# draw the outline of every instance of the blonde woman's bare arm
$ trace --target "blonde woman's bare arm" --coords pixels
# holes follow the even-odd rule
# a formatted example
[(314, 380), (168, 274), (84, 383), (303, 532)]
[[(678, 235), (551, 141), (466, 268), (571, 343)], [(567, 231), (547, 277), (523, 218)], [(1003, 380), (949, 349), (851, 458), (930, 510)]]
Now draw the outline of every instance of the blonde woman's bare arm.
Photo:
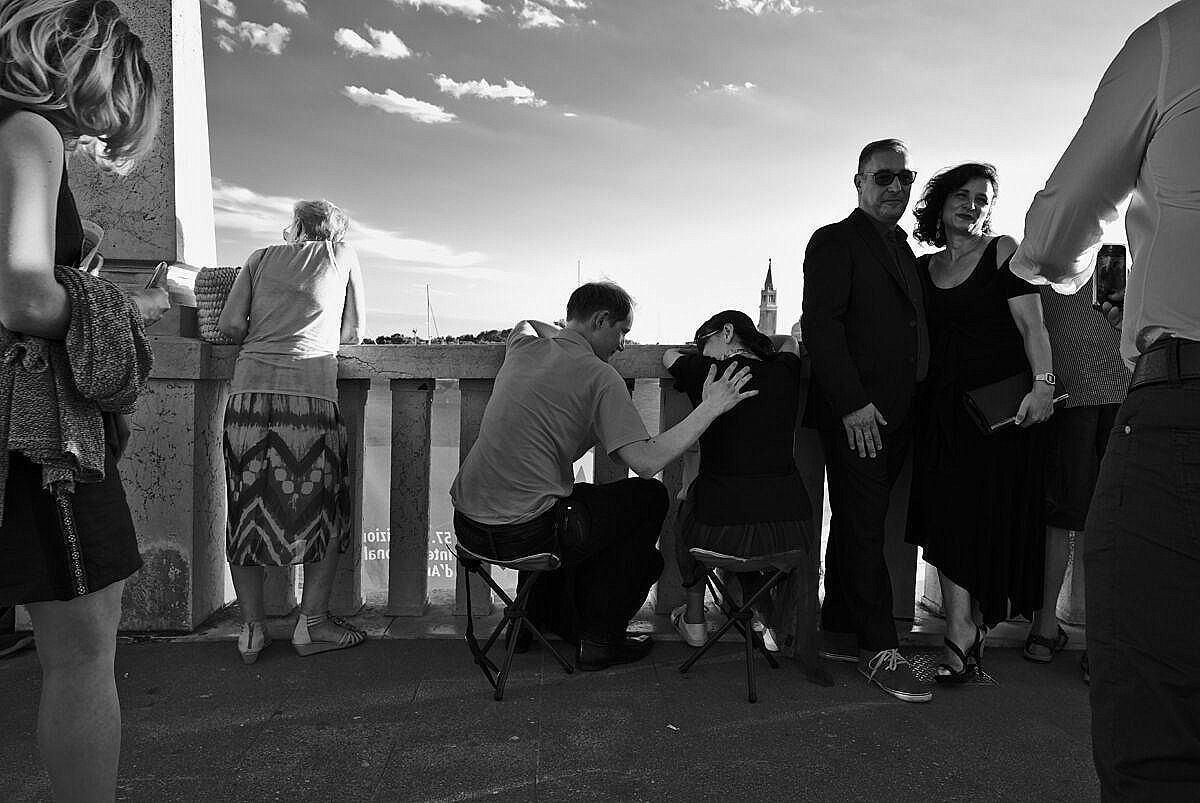
[(56, 129), (45, 119), (31, 113), (17, 112), (0, 125), (0, 322), (11, 331), (53, 339), (62, 339), (66, 333), (70, 316), (70, 305), (65, 289), (54, 280), (55, 232), (58, 193), (63, 171), (63, 142)]
[(343, 245), (338, 248), (337, 259), (349, 267), (349, 277), (343, 310), (340, 343), (346, 345), (355, 345), (361, 342), (365, 334), (366, 318), (365, 290), (360, 263), (353, 248)]

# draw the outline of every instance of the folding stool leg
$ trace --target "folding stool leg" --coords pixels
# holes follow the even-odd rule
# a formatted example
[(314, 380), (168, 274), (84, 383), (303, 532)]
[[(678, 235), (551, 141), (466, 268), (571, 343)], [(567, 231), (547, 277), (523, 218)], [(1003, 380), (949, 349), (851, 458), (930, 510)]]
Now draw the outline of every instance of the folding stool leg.
[[(471, 605), (471, 594), (469, 577), (468, 582), (464, 584), (466, 591), (467, 619), (465, 639), (476, 663), (484, 674), (491, 686), (495, 687), (496, 683), (495, 676), (498, 670), (494, 663), (487, 657), (485, 649), (481, 649), (475, 634), (473, 609)], [(468, 574), (477, 572), (478, 564), (468, 564), (460, 558), (459, 565), (461, 570), (465, 570)]]
[(505, 612), (505, 623), (509, 631), (505, 656), (495, 687), (494, 699), (498, 702), (502, 700), (506, 683), (515, 651), (518, 636), (525, 621), (523, 610), (514, 611), (510, 613), (510, 608), (506, 607)]
[(750, 637), (743, 639), (745, 647), (745, 662), (748, 690), (748, 698), (751, 703), (757, 703), (757, 694), (755, 670), (753, 657), (754, 649), (756, 645), (753, 637), (754, 633), (750, 621), (752, 615), (747, 609), (737, 612), (749, 632)]

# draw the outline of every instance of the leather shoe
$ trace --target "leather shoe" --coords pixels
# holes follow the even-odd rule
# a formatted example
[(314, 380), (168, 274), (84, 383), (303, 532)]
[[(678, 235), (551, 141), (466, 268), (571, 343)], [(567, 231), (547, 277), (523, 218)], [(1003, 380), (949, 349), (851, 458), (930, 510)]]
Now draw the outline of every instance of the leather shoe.
[(634, 635), (623, 633), (608, 638), (600, 639), (582, 638), (577, 649), (576, 660), (577, 668), (582, 671), (599, 671), (615, 665), (635, 662), (649, 655), (653, 643), (649, 635), (645, 634)]

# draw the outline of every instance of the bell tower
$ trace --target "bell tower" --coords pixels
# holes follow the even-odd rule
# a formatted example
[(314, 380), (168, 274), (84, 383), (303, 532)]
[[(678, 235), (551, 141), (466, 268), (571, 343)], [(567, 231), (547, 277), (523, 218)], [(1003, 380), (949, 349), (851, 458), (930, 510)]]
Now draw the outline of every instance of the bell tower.
[(777, 316), (776, 293), (773, 283), (771, 259), (769, 259), (767, 272), (760, 298), (758, 329), (762, 333), (769, 335), (776, 335), (776, 320)]

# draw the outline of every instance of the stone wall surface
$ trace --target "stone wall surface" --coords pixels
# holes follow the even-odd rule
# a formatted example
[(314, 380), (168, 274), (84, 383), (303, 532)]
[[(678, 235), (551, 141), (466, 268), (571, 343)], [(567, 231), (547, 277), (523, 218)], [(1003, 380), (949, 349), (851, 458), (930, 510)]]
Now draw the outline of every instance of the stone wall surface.
[(141, 37), (164, 104), (154, 150), (123, 175), (106, 172), (81, 155), (74, 156), (69, 163), (70, 180), (82, 216), (102, 225), (107, 233), (100, 252), (112, 265), (131, 264), (149, 267), (161, 260), (205, 265), (215, 263), (215, 244), (199, 0), (122, 0), (132, 28)]

